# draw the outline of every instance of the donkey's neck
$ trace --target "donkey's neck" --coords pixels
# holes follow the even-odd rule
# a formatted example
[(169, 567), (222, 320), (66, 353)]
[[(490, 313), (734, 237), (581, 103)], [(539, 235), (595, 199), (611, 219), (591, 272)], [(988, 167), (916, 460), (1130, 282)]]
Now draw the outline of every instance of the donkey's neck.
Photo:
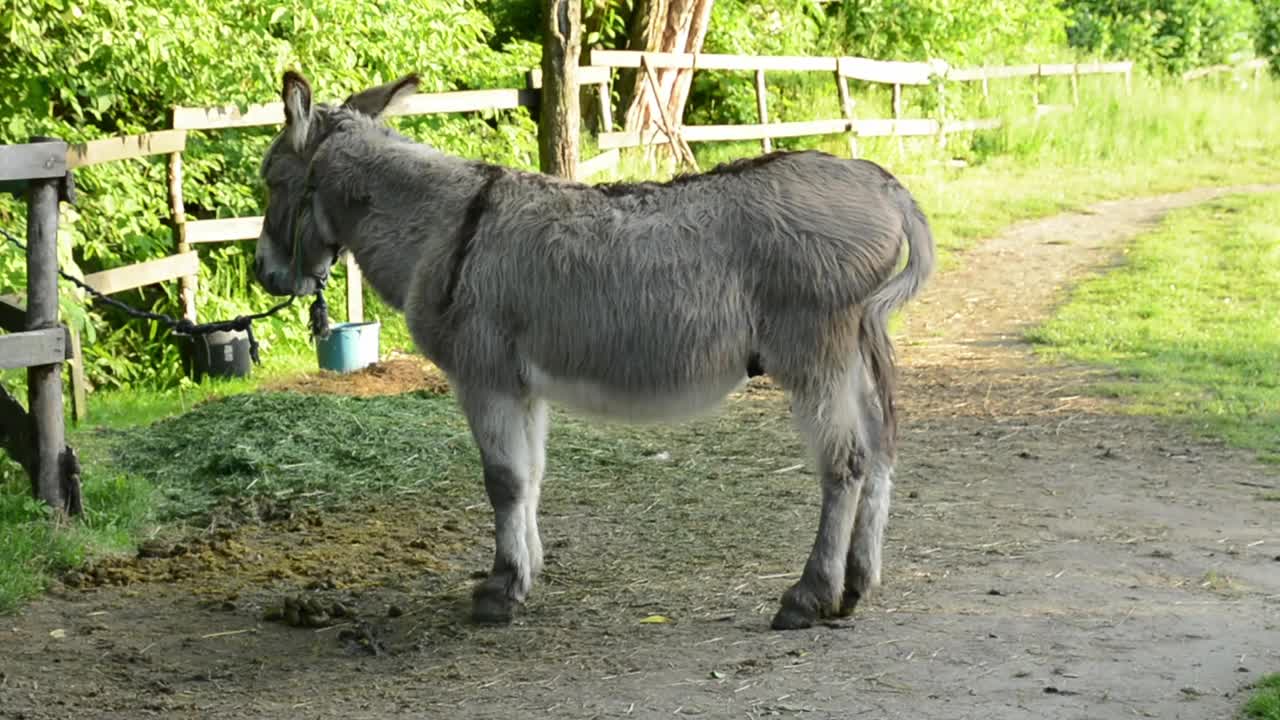
[(453, 242), (452, 232), (461, 221), (471, 195), (479, 189), (482, 179), (475, 174), (474, 164), (375, 129), (361, 129), (333, 139), (338, 141), (316, 172), (318, 198), (332, 226), (336, 240), (351, 252), (368, 282), (388, 304), (402, 311), (415, 269), (437, 244)]

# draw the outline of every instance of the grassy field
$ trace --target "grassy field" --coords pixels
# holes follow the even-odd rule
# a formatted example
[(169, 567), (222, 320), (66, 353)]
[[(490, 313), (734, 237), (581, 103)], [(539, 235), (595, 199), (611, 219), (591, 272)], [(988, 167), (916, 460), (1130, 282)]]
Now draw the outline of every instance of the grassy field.
[(1262, 459), (1280, 463), (1280, 313), (1280, 193), (1231, 198), (1174, 213), (1159, 230), (1141, 238), (1127, 254), (1124, 267), (1080, 285), (1057, 316), (1030, 335), (1044, 355), (1098, 364), (1116, 369), (1123, 379), (1100, 387), (1099, 391), (1130, 399), (1132, 412), (1165, 416), (1189, 423), (1201, 432), (1257, 451)]
[[(1014, 85), (985, 104), (969, 97), (967, 116), (1005, 117), (1004, 128), (982, 134), (971, 143), (954, 137), (943, 153), (933, 139), (863, 141), (861, 154), (890, 168), (920, 198), (938, 237), (943, 267), (956, 262), (957, 252), (1017, 221), (1047, 215), (1100, 200), (1181, 190), (1197, 186), (1251, 183), (1280, 177), (1280, 125), (1273, 120), (1278, 85), (1269, 81), (1262, 89), (1208, 85), (1163, 87), (1138, 81), (1130, 98), (1114, 83), (1085, 84), (1082, 105), (1073, 112), (1031, 119), (1027, 88)], [(92, 511), (84, 523), (50, 529), (39, 507), (28, 500), (27, 484), (12, 464), (0, 458), (0, 612), (39, 591), (50, 572), (76, 564), (86, 553), (117, 550), (163, 523), (205, 511), (214, 499), (243, 493), (255, 477), (270, 477), (284, 494), (337, 492), (304, 472), (303, 448), (255, 444), (269, 437), (268, 428), (240, 425), (254, 400), (245, 397), (265, 380), (316, 367), (314, 355), (294, 348), (264, 351), (264, 362), (251, 379), (157, 390), (142, 388), (93, 394), (90, 424), (71, 433), (70, 443), (82, 451)], [(150, 430), (150, 424), (191, 410), (210, 398), (233, 396), (237, 402), (204, 406), (199, 413), (229, 412), (207, 436), (225, 445), (224, 465), (190, 472), (178, 462), (171, 469), (136, 466), (102, 451), (111, 432), (126, 432), (137, 445), (171, 442), (175, 457), (181, 457), (180, 439), (165, 435), (163, 422)], [(1262, 431), (1250, 424), (1267, 415), (1258, 403), (1274, 401), (1275, 386), (1259, 381), (1215, 399), (1198, 390), (1196, 403), (1158, 404), (1159, 390), (1144, 391), (1145, 407), (1167, 413), (1196, 410), (1212, 428), (1244, 442), (1262, 443)], [(411, 349), (401, 318), (367, 296), (368, 314), (383, 321), (383, 351)], [(1201, 357), (1198, 373), (1183, 376), (1181, 393), (1210, 383), (1246, 370), (1242, 359), (1220, 370)], [(760, 152), (756, 142), (697, 146), (701, 166)], [(1104, 354), (1064, 335), (1061, 343), (1045, 335), (1057, 352), (1079, 351), (1103, 362), (1130, 360)], [(384, 409), (395, 418), (395, 407), (338, 406), (331, 412), (367, 424)], [(448, 401), (420, 398), (433, 409), (428, 415), (460, 432)], [(787, 143), (845, 153), (845, 139), (836, 137)], [(609, 180), (648, 176), (647, 164), (631, 159)], [(590, 426), (569, 424), (560, 442), (575, 445), (574, 433), (589, 432)], [(1243, 340), (1239, 345), (1265, 366), (1264, 347), (1247, 348)], [(1046, 93), (1045, 102), (1063, 102), (1061, 87)], [(597, 462), (586, 449), (574, 461)], [(21, 381), (12, 373), (0, 373), (0, 382)], [(406, 492), (413, 488), (369, 486), (373, 489)], [(965, 168), (948, 163), (951, 158), (964, 159)], [(1254, 267), (1268, 258), (1254, 254)], [(269, 476), (255, 471), (270, 466)]]

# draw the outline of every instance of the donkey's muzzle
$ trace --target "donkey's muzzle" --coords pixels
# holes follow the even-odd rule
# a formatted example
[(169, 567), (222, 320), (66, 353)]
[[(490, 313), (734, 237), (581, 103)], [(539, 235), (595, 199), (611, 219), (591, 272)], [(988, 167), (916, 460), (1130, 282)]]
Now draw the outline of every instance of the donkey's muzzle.
[(262, 272), (260, 268), (257, 268), (255, 273), (261, 285), (269, 294), (277, 296), (284, 296), (301, 293), (296, 293), (291, 280), (290, 275), (287, 271), (280, 271)]

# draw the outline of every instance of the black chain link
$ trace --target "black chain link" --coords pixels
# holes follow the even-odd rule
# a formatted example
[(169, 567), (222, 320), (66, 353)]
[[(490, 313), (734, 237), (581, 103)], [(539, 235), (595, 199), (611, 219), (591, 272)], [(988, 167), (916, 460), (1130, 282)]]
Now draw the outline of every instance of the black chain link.
[[(157, 321), (167, 326), (177, 334), (192, 336), (222, 331), (242, 331), (246, 333), (249, 342), (251, 358), (255, 364), (260, 364), (258, 345), (252, 329), (252, 321), (269, 317), (290, 306), (297, 299), (295, 295), (264, 312), (238, 316), (231, 320), (195, 324), (186, 318), (176, 318), (165, 314), (136, 309), (124, 303), (109, 297), (59, 269), (59, 275), (83, 289), (96, 298), (132, 317)], [(322, 295), (318, 292), (311, 308), (311, 322), (313, 334), (320, 336), (327, 335), (327, 306)], [(1, 227), (0, 233), (11, 243), (26, 252), (26, 246)]]

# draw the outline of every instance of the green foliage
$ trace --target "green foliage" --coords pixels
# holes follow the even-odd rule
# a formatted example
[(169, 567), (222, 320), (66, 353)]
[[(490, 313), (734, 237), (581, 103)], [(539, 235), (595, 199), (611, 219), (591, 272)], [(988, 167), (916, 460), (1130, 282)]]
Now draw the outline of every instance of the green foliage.
[(844, 54), (880, 59), (923, 60), (937, 58), (956, 64), (1010, 64), (1020, 62), (1048, 61), (1061, 53), (1065, 38), (1065, 18), (1055, 3), (1040, 0), (879, 0), (844, 0), (837, 5), (832, 30), (836, 35), (835, 45)]
[(1255, 33), (1258, 29), (1258, 14), (1255, 9), (1255, 2), (1266, 11), (1272, 0), (1107, 0), (1065, 0), (1064, 6), (1072, 17), (1068, 37), (1072, 46), (1109, 56), (1123, 56), (1139, 62), (1149, 69), (1163, 73), (1176, 74), (1198, 67), (1227, 62), (1249, 53), (1256, 44)]
[(1253, 686), (1254, 692), (1246, 703), (1243, 709), (1243, 716), (1248, 720), (1280, 720), (1280, 673), (1273, 673), (1263, 677)]
[(1111, 366), (1127, 381), (1110, 384), (1104, 389), (1135, 401), (1135, 410), (1169, 415), (1192, 423), (1200, 430), (1224, 437), (1232, 443), (1258, 450), (1261, 458), (1280, 461), (1280, 386), (1280, 317), (1273, 311), (1280, 299), (1280, 197), (1270, 194), (1226, 199), (1175, 213), (1161, 229), (1140, 239), (1130, 251), (1124, 268), (1082, 284), (1058, 315), (1032, 334), (1032, 340), (1045, 345), (1048, 354)]
[(1255, 40), (1255, 50), (1260, 57), (1269, 58), (1273, 73), (1280, 77), (1280, 1), (1274, 0), (1255, 0), (1255, 7), (1257, 15), (1257, 28)]
[[(0, 142), (22, 142), (39, 133), (73, 141), (165, 128), (170, 107), (272, 102), (278, 98), (281, 72), (292, 66), (305, 72), (323, 99), (339, 100), (351, 92), (413, 71), (421, 74), (423, 92), (517, 85), (538, 54), (530, 43), (514, 43), (498, 52), (485, 43), (494, 30), (486, 17), (463, 0), (390, 0), (371, 13), (360, 5), (331, 0), (310, 3), (174, 0), (29, 0), (0, 6)], [(166, 157), (96, 165), (76, 172), (80, 206), (63, 215), (59, 249), (64, 271), (83, 274), (173, 253), (168, 207)], [(258, 215), (262, 209), (257, 167), (274, 127), (192, 133), (185, 156), (184, 195), (188, 219)], [(91, 382), (100, 386), (173, 385), (181, 375), (177, 346), (154, 324), (126, 319), (114, 311), (82, 311), (76, 289), (64, 282), (63, 316), (86, 333), (86, 366)], [(403, 120), (397, 125), (408, 134), (462, 154), (530, 168), (536, 159), (535, 127), (526, 110)], [(203, 319), (226, 318), (272, 304), (250, 279), (253, 242), (203, 246), (198, 301)], [(303, 346), (305, 302), (294, 311), (254, 328), (267, 345), (281, 350)], [(117, 298), (148, 310), (179, 313), (177, 282), (118, 294)], [(25, 287), (25, 264), (19, 251), (0, 249), (0, 293)], [(25, 211), (18, 201), (0, 199), (0, 225), (22, 235)], [(329, 295), (337, 308), (346, 285), (339, 276)], [(372, 295), (365, 304), (380, 308)]]
[[(820, 8), (807, 0), (714, 0), (712, 16), (703, 50), (710, 53), (767, 55), (820, 55), (829, 50), (821, 37), (827, 21)], [(692, 124), (749, 123), (758, 122), (754, 87), (749, 73), (721, 71), (698, 71), (694, 76), (685, 120)], [(830, 95), (831, 79), (808, 73), (774, 73), (769, 76), (770, 112), (772, 119), (793, 119), (796, 107), (805, 115), (812, 116), (814, 98)]]

